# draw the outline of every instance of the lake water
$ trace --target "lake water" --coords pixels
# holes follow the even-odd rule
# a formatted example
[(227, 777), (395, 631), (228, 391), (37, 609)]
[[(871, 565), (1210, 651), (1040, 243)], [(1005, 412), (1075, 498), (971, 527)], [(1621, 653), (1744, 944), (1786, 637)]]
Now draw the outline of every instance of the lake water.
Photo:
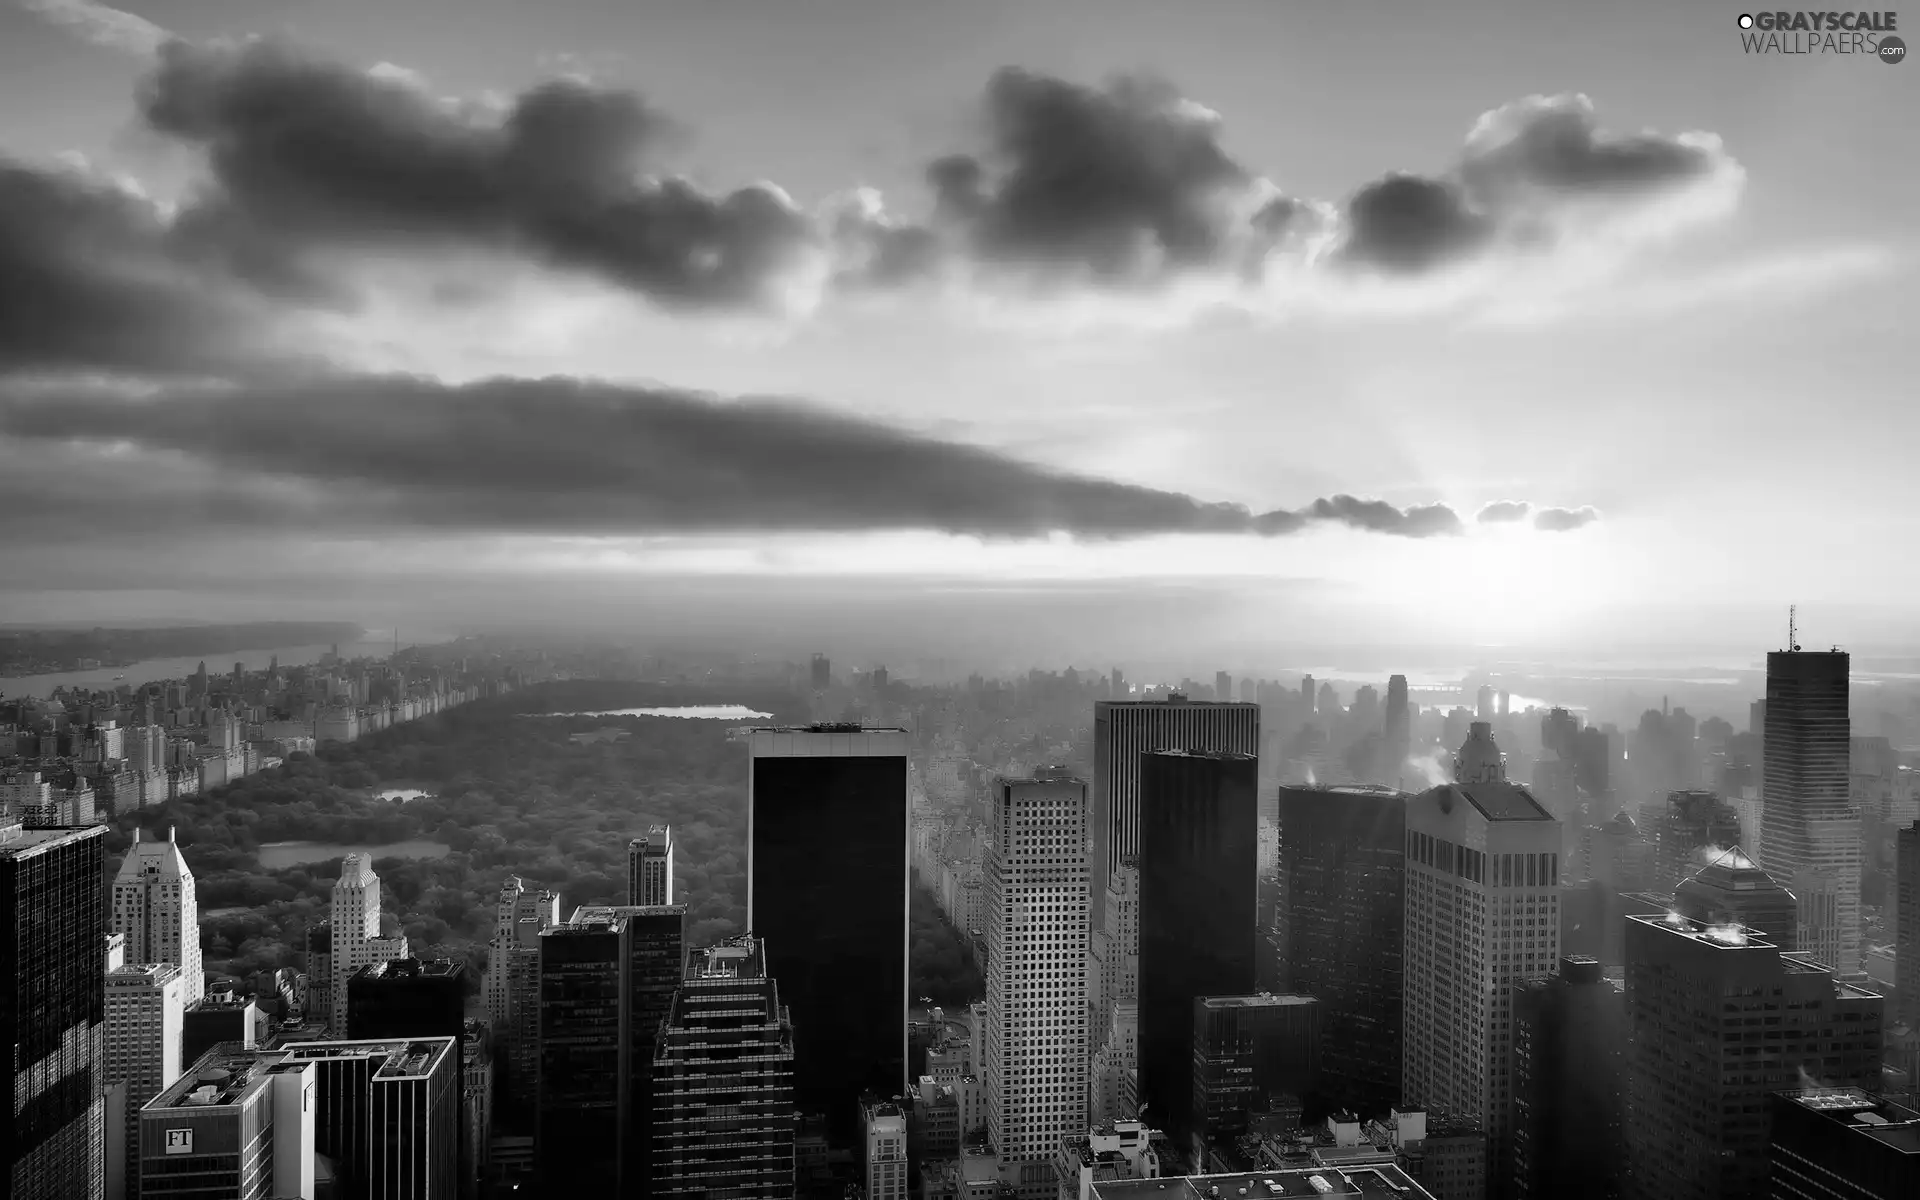
[(405, 803), (413, 800), (430, 797), (432, 793), (416, 788), (389, 788), (376, 792), (376, 797), (383, 800)]
[(770, 719), (772, 714), (758, 711), (739, 705), (709, 705), (705, 706), (644, 707), (591, 711), (523, 715), (541, 717), (564, 717), (568, 718), (642, 716), (696, 719), (739, 720)]
[(271, 843), (260, 846), (258, 856), (261, 866), (268, 869), (280, 869), (305, 864), (324, 862), (351, 854), (370, 855), (375, 858), (392, 857), (423, 859), (441, 858), (451, 853), (451, 847), (443, 843), (418, 839), (375, 845), (346, 845), (307, 841)]
[[(329, 643), (222, 652), (193, 657), (146, 660), (129, 666), (0, 678), (0, 695), (47, 697), (60, 687), (96, 689), (114, 687), (116, 676), (125, 675), (119, 682), (136, 687), (145, 683), (190, 678), (204, 659), (210, 675), (230, 674), (235, 662), (243, 663), (248, 671), (265, 670), (276, 656), (282, 667), (313, 664), (333, 648)], [(392, 640), (372, 639), (340, 643), (340, 654), (346, 658), (368, 657), (387, 658), (393, 651)], [(451, 639), (408, 636), (404, 632), (402, 646), (432, 644)]]

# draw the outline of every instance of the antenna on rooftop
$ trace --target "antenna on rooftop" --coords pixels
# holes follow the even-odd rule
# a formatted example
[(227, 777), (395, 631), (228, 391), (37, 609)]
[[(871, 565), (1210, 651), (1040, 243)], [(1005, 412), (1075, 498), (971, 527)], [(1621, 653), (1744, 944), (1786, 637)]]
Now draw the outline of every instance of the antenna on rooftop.
[(1789, 632), (1789, 651), (1799, 652), (1800, 647), (1797, 641), (1797, 605), (1790, 605)]

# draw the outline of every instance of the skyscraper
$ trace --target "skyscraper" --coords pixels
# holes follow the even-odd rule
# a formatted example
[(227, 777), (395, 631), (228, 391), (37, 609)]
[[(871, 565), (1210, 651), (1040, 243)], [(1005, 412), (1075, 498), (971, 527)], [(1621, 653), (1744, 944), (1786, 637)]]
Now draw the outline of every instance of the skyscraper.
[(1231, 1156), (1238, 1139), (1249, 1131), (1255, 1119), (1270, 1112), (1289, 1111), (1297, 1119), (1301, 1102), (1315, 1090), (1321, 1004), (1312, 996), (1264, 994), (1196, 998), (1193, 1013), (1193, 1130), (1187, 1150), (1193, 1163), (1204, 1166), (1215, 1153)]
[(987, 1024), (983, 1053), (989, 1129), (1003, 1181), (1028, 1200), (1046, 1200), (1054, 1191), (1053, 1159), (1064, 1136), (1085, 1128), (1088, 1060), (1088, 1012), (1086, 1004), (1090, 857), (1090, 804), (1085, 783), (1062, 772), (1043, 772), (1028, 780), (1001, 779), (997, 784), (990, 814), (991, 835), (985, 871), (988, 894)]
[(1194, 1003), (1199, 996), (1252, 994), (1258, 965), (1256, 760), (1252, 755), (1225, 751), (1156, 750), (1139, 756), (1140, 915), (1139, 1070), (1141, 1095), (1155, 1125), (1165, 1128), (1177, 1146), (1188, 1146), (1193, 1131)]
[(794, 1028), (797, 1100), (803, 1112), (825, 1115), (834, 1141), (850, 1150), (859, 1140), (861, 1095), (895, 1096), (907, 1093), (907, 969), (909, 860), (906, 734), (902, 729), (818, 724), (795, 728), (759, 728), (749, 731), (748, 927), (765, 942), (769, 970), (791, 1010)]
[(1505, 780), (1501, 756), (1486, 722), (1475, 722), (1456, 760), (1456, 783), (1433, 788), (1414, 797), (1408, 804), (1405, 912), (1403, 1103), (1485, 1131), (1496, 1180), (1510, 1163), (1512, 982), (1552, 972), (1560, 956), (1559, 868), (1560, 824), (1525, 788)]
[(108, 1086), (105, 1138), (109, 1149), (108, 1173), (125, 1172), (122, 1179), (139, 1179), (138, 1126), (140, 1108), (176, 1081), (182, 1070), (185, 980), (178, 966), (170, 962), (120, 966), (106, 975), (106, 1023), (104, 1083)]
[(1831, 970), (1803, 954), (1788, 954), (1738, 926), (1705, 926), (1680, 916), (1628, 916), (1626, 994), (1629, 1036), (1627, 1130), (1631, 1195), (1723, 1200), (1760, 1196), (1767, 1177), (1768, 1095), (1814, 1080), (1841, 1086), (1874, 1086), (1880, 1077), (1882, 998), (1836, 980)]
[(0, 1055), (0, 1079), (12, 1101), (10, 1119), (0, 1126), (0, 1194), (12, 1200), (91, 1200), (100, 1196), (104, 1183), (104, 1110), (99, 1087), (104, 1071), (105, 977), (104, 827), (25, 829), (16, 823), (0, 822), (0, 983), (10, 993), (0, 1008), (0, 1044), (12, 1046), (11, 1054)]
[(1702, 864), (1705, 854), (1745, 844), (1738, 812), (1714, 792), (1694, 789), (1671, 792), (1662, 804), (1643, 805), (1641, 825), (1655, 845), (1652, 888), (1668, 893)]
[(651, 1195), (702, 1197), (718, 1192), (734, 1196), (780, 1200), (795, 1193), (794, 1030), (775, 980), (767, 976), (764, 943), (749, 934), (694, 954), (661, 1029), (652, 1067), (656, 1101), (652, 1132), (654, 1171)]
[(1836, 1196), (1851, 1200), (1903, 1200), (1920, 1194), (1920, 1111), (1889, 1102), (1858, 1089), (1816, 1088), (1769, 1096), (1772, 1122), (1767, 1156), (1772, 1197), (1782, 1200), (1825, 1200)]
[(130, 964), (172, 963), (179, 967), (188, 1005), (205, 996), (195, 879), (174, 839), (174, 829), (169, 826), (165, 841), (147, 840), (136, 827), (133, 842), (116, 875), (112, 889), (112, 930), (126, 935), (126, 959)]
[(1624, 997), (1621, 985), (1602, 976), (1600, 961), (1587, 956), (1563, 958), (1558, 975), (1517, 981), (1513, 986), (1513, 1196), (1518, 1200), (1611, 1200), (1628, 1195), (1622, 1168), (1625, 1156), (1624, 1119), (1627, 1040)]
[(891, 1100), (877, 1100), (863, 1108), (865, 1139), (863, 1200), (908, 1200), (908, 1133), (906, 1112), (900, 1104)]
[(1920, 820), (1916, 820), (1909, 828), (1899, 830), (1897, 836), (1896, 895), (1894, 904), (1898, 1009), (1897, 1019), (1911, 1031), (1920, 1032)]
[(1769, 652), (1764, 741), (1763, 867), (1803, 902), (1799, 947), (1846, 974), (1860, 970), (1860, 814), (1850, 801), (1849, 655), (1842, 651), (1808, 652), (1793, 650)]
[(1705, 864), (1689, 874), (1675, 890), (1673, 908), (1683, 916), (1705, 925), (1736, 925), (1750, 928), (1783, 951), (1793, 952), (1797, 943), (1798, 909), (1796, 898), (1736, 847), (1708, 853)]
[(358, 968), (374, 963), (408, 956), (409, 951), (405, 937), (381, 938), (381, 888), (370, 855), (350, 854), (343, 859), (341, 873), (332, 891), (330, 932), (331, 1002), (329, 1031), (336, 1037), (347, 1036), (348, 983)]
[(497, 1067), (503, 1075), (500, 1126), (515, 1129), (521, 1118), (529, 1114), (538, 1075), (539, 1047), (539, 933), (560, 921), (560, 895), (550, 891), (533, 891), (518, 877), (508, 877), (497, 903), (495, 932), (489, 946), (489, 966), (485, 982), (488, 1018), (495, 1042)]
[(219, 1196), (242, 1200), (315, 1196), (317, 1073), (311, 1061), (289, 1061), (286, 1051), (219, 1047), (206, 1061), (189, 1065), (179, 1078), (136, 1113), (140, 1195), (147, 1198), (167, 1196)]
[(1407, 795), (1384, 787), (1286, 787), (1279, 790), (1280, 854), (1278, 900), (1270, 935), (1279, 972), (1277, 990), (1314, 996), (1320, 1000), (1319, 1094), (1308, 1101), (1375, 1117), (1399, 1102), (1401, 1086), (1402, 1007)]
[(358, 969), (348, 980), (347, 1037), (356, 1040), (428, 1037), (463, 1038), (466, 982), (465, 962), (444, 959), (426, 960), (407, 958), (369, 964)]
[(652, 825), (646, 836), (634, 839), (629, 843), (629, 904), (635, 906), (669, 905), (674, 903), (674, 848), (669, 825)]
[[(283, 1047), (285, 1064), (311, 1063), (314, 1071), (314, 1150), (332, 1161), (338, 1195), (364, 1197), (368, 1200), (457, 1200), (460, 1184), (458, 1158), (461, 1128), (458, 1038), (412, 1038), (294, 1043)], [(154, 1157), (154, 1149), (143, 1141), (143, 1157)]]
[(1405, 675), (1395, 674), (1389, 680), (1385, 705), (1383, 729), (1383, 782), (1399, 786), (1410, 753), (1411, 719), (1407, 679)]

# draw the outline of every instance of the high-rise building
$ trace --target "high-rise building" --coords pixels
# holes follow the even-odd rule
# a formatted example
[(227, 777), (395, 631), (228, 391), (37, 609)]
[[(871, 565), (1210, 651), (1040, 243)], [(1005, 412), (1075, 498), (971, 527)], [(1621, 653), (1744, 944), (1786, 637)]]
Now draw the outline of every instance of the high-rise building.
[(489, 966), (484, 985), (488, 1015), (496, 1052), (496, 1068), (502, 1076), (499, 1122), (502, 1129), (519, 1130), (531, 1112), (530, 1100), (536, 1090), (539, 1056), (539, 933), (560, 922), (560, 897), (556, 892), (530, 890), (519, 877), (509, 877), (502, 889), (496, 909), (496, 928), (489, 945)]
[(1138, 1071), (1138, 1008), (1136, 1000), (1128, 999), (1114, 1005), (1099, 1049), (1093, 1054), (1090, 1069), (1090, 1126), (1100, 1126), (1126, 1117), (1122, 1102), (1125, 1080)]
[(1252, 994), (1258, 967), (1256, 758), (1228, 751), (1155, 750), (1140, 755), (1138, 782), (1140, 882), (1139, 1082), (1143, 1101), (1180, 1148), (1189, 1145), (1193, 1131), (1194, 1003), (1199, 996)]
[(1768, 1095), (1813, 1079), (1840, 1086), (1873, 1086), (1880, 1077), (1882, 997), (1838, 981), (1831, 970), (1803, 954), (1786, 953), (1739, 926), (1706, 926), (1677, 915), (1627, 917), (1626, 1001), (1629, 1031), (1627, 1138), (1630, 1196), (1693, 1196), (1703, 1200), (1759, 1196), (1767, 1181)]
[(222, 1046), (188, 1069), (136, 1114), (139, 1194), (146, 1198), (169, 1196), (233, 1198), (239, 1200), (312, 1200), (317, 1195), (316, 1158), (317, 1071), (314, 1063), (290, 1059), (284, 1050), (251, 1050)]
[(329, 1029), (334, 1037), (347, 1037), (348, 982), (361, 966), (410, 956), (405, 936), (389, 938), (381, 937), (381, 885), (368, 854), (349, 854), (343, 858), (341, 874), (333, 889), (331, 899), (330, 943), (331, 997)]
[(686, 965), (686, 905), (584, 906), (575, 910), (570, 922), (575, 925), (621, 924), (626, 933), (628, 961), (621, 999), (623, 1034), (621, 1050), (625, 1088), (622, 1101), (626, 1131), (619, 1154), (619, 1170), (625, 1196), (645, 1196), (652, 1173), (654, 1093), (652, 1076), (661, 1024), (668, 1018), (676, 989), (682, 986)]
[(820, 724), (794, 728), (759, 728), (749, 731), (749, 808), (748, 928), (764, 941), (769, 974), (778, 981), (794, 1023), (797, 1099), (802, 1111), (826, 1116), (833, 1140), (850, 1150), (858, 1143), (862, 1095), (897, 1096), (907, 1093), (908, 914), (909, 870), (907, 739), (903, 729)]
[(182, 1015), (180, 1061), (182, 1070), (190, 1068), (209, 1050), (222, 1043), (231, 1042), (243, 1049), (255, 1049), (261, 1017), (255, 998), (227, 991), (214, 993), (186, 1006)]
[[(294, 1043), (283, 1047), (286, 1064), (310, 1063), (314, 1071), (314, 1150), (331, 1161), (338, 1195), (378, 1200), (456, 1200), (460, 1194), (459, 1149), (461, 1132), (459, 1055), (457, 1038), (412, 1038)], [(143, 1157), (152, 1154), (143, 1129)]]
[(1905, 1024), (1910, 1031), (1920, 1032), (1920, 819), (1897, 833), (1895, 921), (1898, 1021)]
[(1090, 807), (1086, 783), (1057, 770), (1024, 780), (1000, 779), (990, 806), (991, 834), (985, 873), (988, 893), (987, 1017), (983, 1055), (990, 1135), (1004, 1181), (1026, 1200), (1047, 1200), (1054, 1190), (1053, 1159), (1064, 1136), (1085, 1126), (1088, 1089), (1088, 1011), (1086, 1006), (1090, 857)]
[(179, 967), (171, 962), (121, 966), (106, 975), (105, 1083), (109, 1088), (105, 1135), (108, 1151), (108, 1173), (124, 1180), (138, 1180), (138, 1115), (141, 1107), (175, 1082), (181, 1073), (182, 1033), (186, 984)]
[(892, 1100), (876, 1100), (863, 1106), (863, 1122), (865, 1137), (863, 1200), (908, 1200), (908, 1126), (906, 1112), (900, 1104)]
[(1769, 1096), (1772, 1119), (1767, 1160), (1771, 1200), (1903, 1200), (1920, 1194), (1920, 1111), (1884, 1100), (1859, 1089), (1808, 1088)]
[(1625, 1158), (1624, 1121), (1627, 1038), (1622, 984), (1603, 977), (1599, 960), (1589, 957), (1563, 958), (1557, 976), (1517, 981), (1513, 986), (1513, 1196), (1518, 1200), (1615, 1200), (1628, 1195), (1621, 1167)]
[(1517, 980), (1552, 973), (1560, 957), (1559, 860), (1562, 842), (1559, 822), (1525, 788), (1505, 780), (1503, 761), (1486, 722), (1475, 722), (1456, 760), (1456, 783), (1433, 788), (1414, 797), (1408, 804), (1405, 910), (1403, 1101), (1438, 1117), (1485, 1132), (1497, 1191), (1504, 1192), (1503, 1171), (1510, 1166), (1512, 985)]
[(1279, 991), (1315, 996), (1319, 1001), (1319, 1095), (1306, 1098), (1315, 1114), (1328, 1107), (1377, 1116), (1400, 1100), (1407, 795), (1387, 788), (1342, 786), (1326, 788), (1284, 787), (1279, 790), (1280, 860), (1277, 876), (1279, 894), (1271, 934)]
[(1406, 675), (1396, 674), (1389, 678), (1385, 705), (1383, 729), (1382, 782), (1401, 787), (1411, 745), (1411, 720), (1408, 685)]
[[(1860, 970), (1860, 814), (1850, 800), (1849, 655), (1842, 651), (1806, 652), (1795, 650), (1769, 652), (1765, 713), (1762, 866), (1803, 902), (1798, 947), (1845, 974)], [(1821, 895), (1832, 897), (1825, 905), (1815, 898)]]
[(171, 826), (164, 841), (146, 839), (137, 827), (134, 832), (135, 840), (121, 864), (112, 887), (112, 930), (126, 935), (126, 958), (129, 963), (172, 963), (178, 966), (187, 991), (186, 1002), (190, 1004), (205, 996), (195, 879), (176, 843)]
[(596, 922), (566, 922), (544, 929), (539, 936), (539, 1021), (535, 1145), (536, 1170), (545, 1186), (610, 1196), (621, 1195), (618, 1155), (626, 1112), (628, 1023), (621, 999), (630, 988), (631, 943), (626, 921), (605, 920)]
[(1264, 1113), (1287, 1112), (1293, 1119), (1286, 1128), (1297, 1126), (1302, 1102), (1315, 1091), (1321, 1006), (1313, 996), (1263, 994), (1200, 997), (1193, 1004), (1193, 1129), (1188, 1148), (1191, 1163), (1205, 1164), (1213, 1154), (1230, 1155), (1234, 1146)]
[(674, 846), (669, 825), (652, 825), (646, 836), (633, 839), (629, 845), (629, 906), (669, 905), (674, 903)]
[(832, 679), (830, 659), (826, 655), (817, 653), (812, 656), (810, 672), (812, 691), (823, 692), (830, 688)]
[(105, 894), (104, 827), (27, 829), (14, 822), (0, 822), (0, 983), (10, 993), (0, 1008), (0, 1044), (11, 1045), (0, 1072), (12, 1101), (11, 1119), (0, 1127), (0, 1194), (12, 1200), (100, 1197), (105, 1183), (104, 1105), (100, 1094), (105, 1062)]
[(1655, 891), (1670, 892), (1704, 862), (1707, 855), (1744, 844), (1743, 833), (1738, 812), (1714, 792), (1695, 789), (1671, 792), (1662, 803), (1643, 806), (1640, 824), (1654, 844), (1653, 877), (1649, 884)]
[(1783, 951), (1792, 952), (1796, 947), (1798, 915), (1797, 899), (1737, 847), (1707, 853), (1704, 865), (1687, 876), (1675, 890), (1673, 908), (1685, 917), (1705, 925), (1737, 925), (1750, 928)]
[(794, 1028), (774, 980), (767, 975), (764, 943), (748, 934), (694, 954), (660, 1032), (653, 1067), (656, 1104), (652, 1135), (655, 1167), (651, 1195), (663, 1197), (724, 1195), (778, 1200), (795, 1194)]
[(347, 1036), (355, 1041), (426, 1037), (463, 1037), (466, 979), (464, 962), (444, 959), (426, 960), (407, 958), (369, 964), (356, 970), (348, 982)]
[(1254, 1200), (1435, 1200), (1435, 1195), (1398, 1165), (1387, 1162), (1356, 1167), (1335, 1166), (1271, 1167), (1249, 1172), (1158, 1177), (1144, 1185), (1134, 1176), (1120, 1172), (1090, 1177), (1077, 1195), (1083, 1200), (1132, 1200), (1152, 1194), (1181, 1199), (1241, 1197)]

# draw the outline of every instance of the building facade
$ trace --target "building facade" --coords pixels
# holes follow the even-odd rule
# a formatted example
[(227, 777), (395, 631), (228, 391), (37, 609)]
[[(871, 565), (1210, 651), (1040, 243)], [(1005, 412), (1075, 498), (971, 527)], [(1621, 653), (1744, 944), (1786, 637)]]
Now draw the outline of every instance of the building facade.
[(338, 1195), (362, 1196), (367, 1200), (456, 1200), (460, 1195), (459, 1151), (461, 1128), (458, 1037), (298, 1042), (283, 1047), (286, 1064), (310, 1063), (314, 1071), (314, 1149), (331, 1161)]
[(1602, 963), (1590, 956), (1563, 958), (1557, 975), (1514, 983), (1512, 1195), (1518, 1200), (1620, 1200), (1632, 1194), (1625, 1187), (1625, 1075), (1627, 1044), (1623, 985), (1602, 975)]
[(650, 827), (647, 836), (633, 839), (629, 845), (629, 906), (658, 906), (674, 904), (674, 848), (670, 826), (657, 824)]
[(142, 1106), (173, 1084), (181, 1075), (186, 982), (179, 967), (172, 963), (124, 965), (106, 973), (105, 1081), (110, 1089), (108, 1120), (106, 1135), (113, 1164), (108, 1169), (124, 1171), (123, 1179), (138, 1180), (138, 1115)]
[(115, 877), (111, 894), (113, 931), (127, 935), (126, 960), (132, 963), (175, 963), (186, 986), (188, 1005), (204, 997), (205, 991), (195, 879), (174, 839), (174, 829), (169, 826), (165, 841), (149, 839), (136, 827), (132, 844)]
[(1850, 656), (1842, 651), (1806, 652), (1796, 650), (1769, 652), (1765, 710), (1762, 866), (1802, 901), (1798, 947), (1844, 974), (1860, 970), (1861, 817), (1851, 802), (1849, 688)]
[(1207, 1163), (1216, 1155), (1230, 1155), (1237, 1140), (1254, 1128), (1265, 1114), (1286, 1113), (1290, 1128), (1299, 1123), (1303, 1100), (1314, 1093), (1317, 1081), (1322, 1005), (1312, 996), (1262, 994), (1198, 998), (1194, 1003), (1192, 1133), (1188, 1149), (1190, 1162)]
[(343, 860), (341, 874), (332, 891), (330, 921), (330, 993), (329, 1032), (336, 1037), (347, 1037), (348, 982), (361, 967), (409, 955), (405, 937), (385, 938), (381, 936), (381, 885), (369, 855), (349, 854)]
[(235, 1200), (312, 1200), (316, 1195), (317, 1068), (310, 1062), (290, 1061), (285, 1051), (237, 1050), (231, 1053), (214, 1053), (185, 1073), (137, 1113), (138, 1190), (141, 1197), (223, 1197)]
[(1920, 1111), (1887, 1101), (1858, 1089), (1814, 1089), (1775, 1094), (1769, 1098), (1772, 1120), (1767, 1153), (1772, 1200), (1903, 1200), (1920, 1194)]

